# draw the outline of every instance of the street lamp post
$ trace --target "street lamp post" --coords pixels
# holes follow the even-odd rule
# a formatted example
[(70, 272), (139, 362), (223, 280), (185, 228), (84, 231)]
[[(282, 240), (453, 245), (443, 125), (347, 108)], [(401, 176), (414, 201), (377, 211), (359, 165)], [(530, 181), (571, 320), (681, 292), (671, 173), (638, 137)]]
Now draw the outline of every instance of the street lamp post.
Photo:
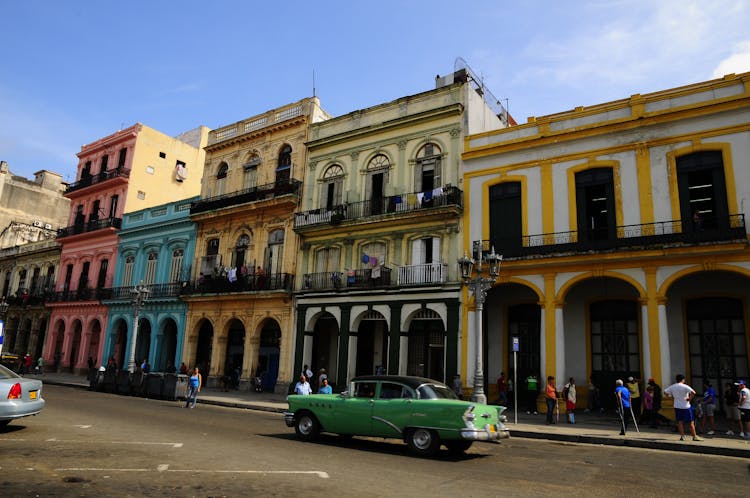
[(139, 316), (144, 303), (147, 298), (150, 291), (141, 281), (139, 285), (135, 286), (130, 292), (133, 297), (132, 305), (134, 310), (134, 320), (133, 333), (131, 339), (128, 367), (128, 370), (132, 375), (135, 371), (135, 349), (137, 340)]
[[(474, 250), (477, 254), (477, 260), (464, 256), (458, 260), (463, 284), (470, 289), (474, 297), (475, 305), (475, 367), (473, 385), (473, 392), (471, 396), (471, 401), (479, 403), (486, 404), (487, 400), (484, 390), (484, 377), (482, 361), (483, 349), (482, 345), (483, 339), (482, 321), (483, 307), (487, 292), (495, 281), (499, 273), (499, 265), (502, 260), (502, 255), (497, 255), (493, 246), (490, 254), (484, 257), (482, 241), (474, 241), (473, 246)], [(476, 264), (476, 276), (473, 276), (473, 271)], [(483, 269), (483, 262), (487, 263)]]

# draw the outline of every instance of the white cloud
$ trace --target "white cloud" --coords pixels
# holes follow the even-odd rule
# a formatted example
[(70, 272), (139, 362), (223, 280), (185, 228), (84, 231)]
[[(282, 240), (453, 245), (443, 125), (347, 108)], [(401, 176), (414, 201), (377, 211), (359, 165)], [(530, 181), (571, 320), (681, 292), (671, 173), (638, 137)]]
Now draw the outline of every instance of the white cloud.
[(731, 55), (720, 62), (714, 70), (712, 77), (715, 78), (720, 78), (725, 75), (733, 73), (737, 74), (750, 71), (750, 40), (737, 44)]

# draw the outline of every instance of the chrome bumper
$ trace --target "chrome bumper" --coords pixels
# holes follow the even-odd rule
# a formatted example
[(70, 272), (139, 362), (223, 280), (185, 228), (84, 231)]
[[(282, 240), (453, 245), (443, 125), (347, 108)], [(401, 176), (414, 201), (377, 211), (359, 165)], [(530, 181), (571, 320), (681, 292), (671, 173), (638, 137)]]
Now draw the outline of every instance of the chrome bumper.
[(460, 430), (460, 436), (462, 439), (476, 441), (487, 441), (496, 442), (502, 439), (510, 438), (509, 430), (501, 423), (493, 426), (489, 424), (485, 425), (485, 427), (481, 429), (477, 428), (468, 428)]
[(289, 427), (293, 427), (294, 425), (294, 413), (292, 412), (283, 412), (284, 420), (288, 428)]

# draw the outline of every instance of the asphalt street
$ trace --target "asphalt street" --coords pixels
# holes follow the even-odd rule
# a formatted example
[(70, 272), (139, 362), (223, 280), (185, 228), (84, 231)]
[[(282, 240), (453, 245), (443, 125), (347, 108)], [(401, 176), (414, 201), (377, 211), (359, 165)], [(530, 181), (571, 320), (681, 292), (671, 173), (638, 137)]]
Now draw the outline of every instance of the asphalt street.
[(127, 397), (58, 386), (45, 386), (46, 409), (38, 416), (11, 423), (0, 435), (0, 494), (4, 496), (261, 496), (418, 496), (550, 496), (570, 493), (579, 496), (682, 496), (686, 495), (745, 496), (750, 464), (743, 458), (556, 442), (515, 438), (500, 444), (475, 444), (463, 457), (452, 457), (443, 451), (434, 459), (413, 458), (400, 441), (325, 436), (317, 443), (300, 443), (278, 414), (205, 405), (190, 410), (175, 402)]

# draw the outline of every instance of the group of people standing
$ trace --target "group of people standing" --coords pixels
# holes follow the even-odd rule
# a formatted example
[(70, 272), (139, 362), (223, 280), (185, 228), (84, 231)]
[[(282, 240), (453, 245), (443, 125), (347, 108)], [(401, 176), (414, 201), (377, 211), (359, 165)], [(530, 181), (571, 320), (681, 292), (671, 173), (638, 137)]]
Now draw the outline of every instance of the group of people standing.
[[(300, 375), (300, 379), (296, 384), (294, 390), (294, 394), (303, 395), (309, 395), (314, 393), (313, 388), (310, 382), (313, 378), (313, 373), (307, 364), (305, 364)], [(321, 367), (317, 380), (317, 394), (332, 394), (332, 388), (329, 384), (327, 373), (325, 369)]]

